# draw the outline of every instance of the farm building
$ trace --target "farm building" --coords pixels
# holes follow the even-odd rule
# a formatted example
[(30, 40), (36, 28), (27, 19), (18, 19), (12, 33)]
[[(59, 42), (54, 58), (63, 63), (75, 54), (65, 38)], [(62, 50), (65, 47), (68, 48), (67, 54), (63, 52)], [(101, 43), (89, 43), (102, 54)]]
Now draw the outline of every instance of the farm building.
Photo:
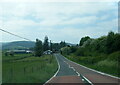
[(52, 51), (50, 50), (46, 50), (48, 51), (44, 51), (43, 54), (52, 54)]
[(10, 50), (5, 53), (11, 53), (20, 54), (33, 53), (32, 51), (28, 50)]

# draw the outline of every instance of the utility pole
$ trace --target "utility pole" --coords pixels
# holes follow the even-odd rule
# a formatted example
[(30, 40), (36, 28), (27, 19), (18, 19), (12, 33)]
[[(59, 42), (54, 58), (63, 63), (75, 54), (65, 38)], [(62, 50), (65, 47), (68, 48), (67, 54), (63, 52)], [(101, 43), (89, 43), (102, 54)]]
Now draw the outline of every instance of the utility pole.
[(50, 39), (50, 49), (52, 52), (52, 43)]

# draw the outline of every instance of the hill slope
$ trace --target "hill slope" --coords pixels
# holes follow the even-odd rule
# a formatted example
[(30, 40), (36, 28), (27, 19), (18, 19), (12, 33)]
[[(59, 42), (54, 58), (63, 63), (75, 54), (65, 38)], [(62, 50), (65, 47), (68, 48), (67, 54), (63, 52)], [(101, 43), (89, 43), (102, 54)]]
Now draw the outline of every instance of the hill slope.
[(14, 41), (16, 42), (3, 43), (2, 44), (2, 49), (25, 49), (30, 48), (35, 46), (35, 42), (27, 41)]

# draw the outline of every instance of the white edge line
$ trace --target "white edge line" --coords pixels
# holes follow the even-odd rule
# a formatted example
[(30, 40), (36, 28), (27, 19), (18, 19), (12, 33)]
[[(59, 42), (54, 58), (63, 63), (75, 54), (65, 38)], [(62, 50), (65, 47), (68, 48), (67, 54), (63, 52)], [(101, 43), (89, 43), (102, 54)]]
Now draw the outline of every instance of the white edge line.
[(58, 73), (60, 69), (60, 65), (58, 60), (56, 56), (55, 55), (58, 65), (58, 69), (54, 75), (47, 81), (42, 85), (44, 85), (54, 78)]
[(85, 80), (92, 85), (93, 85), (91, 81), (89, 81), (86, 77), (82, 75)]
[[(120, 79), (119, 77), (116, 77), (109, 74), (98, 71), (84, 66), (74, 62), (70, 60), (69, 61), (74, 63), (85, 68), (98, 73), (104, 75), (108, 76), (113, 78)], [(64, 58), (68, 60), (67, 58), (63, 56)]]
[[(80, 76), (80, 73), (75, 70), (73, 66), (72, 68), (68, 63), (64, 61), (66, 63), (70, 66), (68, 67), (71, 68), (77, 73), (77, 76)], [(93, 85), (91, 81), (86, 78), (85, 76), (81, 75), (84, 79), (83, 80), (85, 79), (86, 81), (92, 85)]]

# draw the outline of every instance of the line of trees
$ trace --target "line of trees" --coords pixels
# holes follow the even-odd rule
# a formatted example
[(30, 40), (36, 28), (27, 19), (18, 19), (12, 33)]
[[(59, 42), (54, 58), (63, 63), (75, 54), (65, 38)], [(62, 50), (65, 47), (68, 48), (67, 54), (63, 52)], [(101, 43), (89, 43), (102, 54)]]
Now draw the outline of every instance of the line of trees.
[(80, 46), (73, 46), (69, 48), (64, 48), (64, 52), (68, 52), (65, 54), (73, 53), (77, 56), (96, 56), (100, 54), (101, 53), (106, 54), (110, 54), (117, 51), (120, 51), (120, 35), (119, 33), (109, 32), (107, 36), (103, 36), (99, 38), (95, 39), (91, 38), (88, 36), (81, 38), (79, 45)]
[(40, 41), (42, 40), (36, 39), (36, 41), (34, 50), (35, 52), (35, 56), (40, 56), (44, 53), (42, 52), (49, 50), (54, 51), (52, 52), (58, 51), (63, 47), (67, 46), (66, 45), (65, 41), (61, 41), (60, 43), (52, 43), (50, 39), (50, 43), (48, 37), (46, 36), (45, 35), (44, 42)]
[(67, 57), (69, 59), (73, 61), (81, 64), (90, 68), (103, 72), (114, 75), (120, 77), (120, 65), (119, 67), (120, 61), (120, 35), (119, 33), (109, 32), (107, 36), (103, 36), (95, 39), (91, 38), (88, 36), (81, 38), (80, 43), (79, 41), (79, 46), (75, 46), (65, 47), (61, 49), (63, 55)]

